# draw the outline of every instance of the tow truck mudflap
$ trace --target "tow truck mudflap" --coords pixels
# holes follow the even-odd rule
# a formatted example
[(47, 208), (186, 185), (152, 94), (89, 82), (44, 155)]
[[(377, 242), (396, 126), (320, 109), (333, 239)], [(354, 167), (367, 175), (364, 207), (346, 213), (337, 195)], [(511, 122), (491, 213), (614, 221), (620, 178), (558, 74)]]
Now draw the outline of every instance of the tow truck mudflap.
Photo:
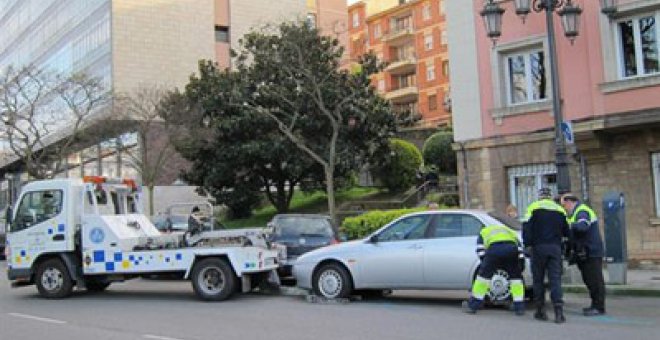
[[(277, 273), (277, 269), (274, 269), (266, 273), (260, 273), (256, 275), (263, 274), (267, 274), (267, 277), (265, 281), (269, 287), (275, 287), (279, 288), (281, 286), (281, 282), (278, 274)], [(241, 281), (242, 285), (241, 289), (243, 293), (249, 292), (254, 288), (252, 282), (255, 278), (255, 274), (249, 275), (251, 274), (245, 274), (241, 276)]]

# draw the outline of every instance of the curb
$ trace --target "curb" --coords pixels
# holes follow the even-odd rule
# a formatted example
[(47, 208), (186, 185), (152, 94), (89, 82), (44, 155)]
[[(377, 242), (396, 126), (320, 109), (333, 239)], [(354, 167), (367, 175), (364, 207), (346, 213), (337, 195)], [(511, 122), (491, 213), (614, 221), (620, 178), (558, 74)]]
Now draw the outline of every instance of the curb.
[[(626, 286), (620, 286), (606, 285), (606, 294), (609, 295), (627, 296), (650, 297), (660, 297), (660, 288), (641, 288)], [(571, 293), (588, 294), (587, 286), (577, 285), (566, 285), (562, 287), (564, 292)]]

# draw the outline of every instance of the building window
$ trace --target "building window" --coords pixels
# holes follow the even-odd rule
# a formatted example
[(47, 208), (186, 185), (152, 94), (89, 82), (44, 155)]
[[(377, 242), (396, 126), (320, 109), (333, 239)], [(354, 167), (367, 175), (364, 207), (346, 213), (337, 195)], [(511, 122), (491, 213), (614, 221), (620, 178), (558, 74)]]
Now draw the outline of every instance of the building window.
[(426, 21), (431, 19), (431, 7), (430, 3), (426, 3), (425, 5), (424, 3), (422, 10), (422, 14), (423, 20), (425, 20)]
[(446, 45), (447, 43), (447, 32), (446, 30), (442, 30), (440, 33), (440, 39), (441, 45)]
[(355, 28), (359, 27), (360, 23), (359, 17), (359, 13), (358, 12), (354, 12), (352, 16), (352, 26)]
[(435, 80), (435, 66), (432, 64), (428, 64), (426, 70), (426, 77), (427, 81), (430, 81)]
[(432, 95), (428, 96), (428, 105), (429, 111), (435, 111), (437, 108), (437, 95), (433, 94), (435, 95)]
[(415, 73), (411, 73), (411, 74), (396, 76), (396, 82), (397, 86), (394, 90), (410, 87), (412, 87), (416, 86), (416, 77)]
[(229, 43), (229, 27), (223, 26), (215, 26), (215, 38), (216, 42)]
[(557, 193), (556, 172), (556, 166), (552, 163), (546, 163), (512, 167), (507, 170), (509, 182), (510, 198), (511, 204), (515, 205), (518, 211), (518, 216), (523, 217), (528, 206), (537, 199), (539, 189), (545, 187), (550, 188), (553, 193)]
[(658, 37), (660, 34), (660, 29), (658, 23), (660, 19), (660, 12), (652, 14), (638, 17), (617, 22), (617, 43), (618, 47), (620, 75), (624, 78), (654, 74), (660, 72)]
[(378, 39), (382, 36), (380, 24), (376, 24), (374, 25), (373, 26), (373, 35), (375, 39)]
[(411, 14), (406, 16), (402, 17), (398, 17), (392, 20), (391, 23), (392, 29), (394, 32), (398, 32), (406, 30), (413, 27), (413, 22)]
[(660, 152), (656, 153), (653, 153), (652, 156), (653, 180), (654, 180), (655, 198), (656, 216), (660, 216)]
[(430, 34), (428, 34), (424, 36), (424, 44), (425, 48), (427, 51), (433, 49), (433, 36)]
[(449, 62), (448, 60), (444, 60), (443, 62), (442, 60), (442, 71), (443, 77), (448, 78), (449, 76), (450, 71), (449, 70)]
[(543, 51), (535, 51), (509, 55), (505, 57), (505, 69), (508, 100), (509, 105), (523, 104), (541, 101), (547, 99), (547, 91), (548, 83), (545, 70), (545, 56)]
[(380, 79), (379, 81), (378, 79), (378, 90), (382, 92), (386, 91), (385, 90), (385, 81), (384, 79)]
[(445, 13), (445, 0), (440, 0), (439, 3), (439, 13), (442, 15), (446, 14)]

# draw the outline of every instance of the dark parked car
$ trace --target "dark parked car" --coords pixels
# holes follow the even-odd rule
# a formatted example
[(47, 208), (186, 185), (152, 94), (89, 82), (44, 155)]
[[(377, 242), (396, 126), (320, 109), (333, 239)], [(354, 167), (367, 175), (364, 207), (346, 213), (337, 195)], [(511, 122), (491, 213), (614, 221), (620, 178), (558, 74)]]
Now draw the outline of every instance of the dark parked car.
[(285, 246), (287, 251), (287, 261), (279, 268), (279, 275), (284, 278), (292, 276), (291, 268), (294, 261), (301, 255), (307, 252), (329, 245), (339, 243), (340, 239), (338, 229), (332, 222), (331, 218), (327, 215), (305, 214), (280, 214), (273, 217), (268, 226), (273, 229), (271, 238), (271, 242), (277, 243)]

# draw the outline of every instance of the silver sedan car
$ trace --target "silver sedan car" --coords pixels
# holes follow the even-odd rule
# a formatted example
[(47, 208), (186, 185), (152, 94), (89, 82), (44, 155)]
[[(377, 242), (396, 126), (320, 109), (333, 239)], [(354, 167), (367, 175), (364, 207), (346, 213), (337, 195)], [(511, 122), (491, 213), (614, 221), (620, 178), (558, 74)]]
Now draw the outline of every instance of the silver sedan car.
[[(322, 248), (300, 256), (294, 264), (293, 273), (300, 288), (313, 290), (315, 294), (328, 298), (345, 298), (356, 292), (381, 292), (386, 290), (425, 289), (470, 289), (472, 282), (476, 275), (480, 262), (475, 252), (476, 240), (481, 228), (487, 225), (507, 225), (515, 229), (519, 229), (515, 222), (483, 211), (469, 210), (440, 210), (421, 212), (405, 215), (388, 224), (365, 239), (348, 242)], [(508, 273), (499, 269), (493, 277), (488, 298), (492, 302), (501, 302), (509, 300), (510, 296)], [(527, 286), (532, 282), (527, 269), (524, 276)]]

